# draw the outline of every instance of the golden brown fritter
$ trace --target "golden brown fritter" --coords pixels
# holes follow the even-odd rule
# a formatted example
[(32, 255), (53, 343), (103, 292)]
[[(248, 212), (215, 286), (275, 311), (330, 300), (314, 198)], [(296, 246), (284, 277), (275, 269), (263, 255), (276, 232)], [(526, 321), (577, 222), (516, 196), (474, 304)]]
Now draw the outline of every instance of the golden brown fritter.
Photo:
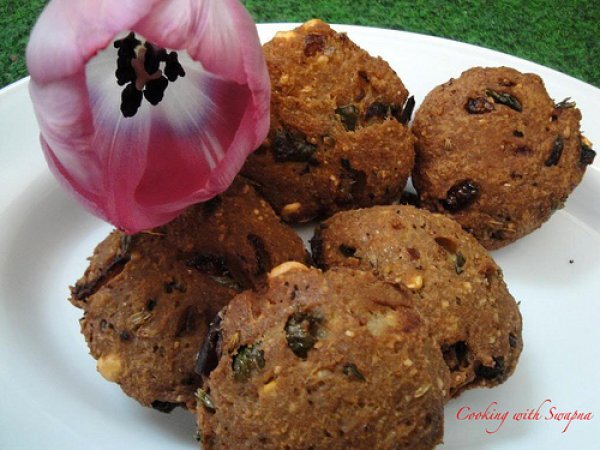
[(428, 321), (450, 372), (449, 395), (455, 396), (465, 389), (478, 386), (490, 387), (502, 383), (514, 372), (522, 348), (521, 317), (518, 307), (503, 281), (501, 270), (480, 244), (454, 221), (445, 216), (407, 206), (379, 206), (366, 209), (338, 213), (318, 227), (312, 240), (313, 258), (320, 267), (325, 268), (344, 266), (373, 272), (382, 280), (399, 285), (412, 293), (413, 303)]
[(198, 418), (201, 442), (205, 450), (224, 449), (383, 449), (430, 449), (440, 442), (443, 434), (443, 414), (445, 365), (426, 324), (412, 306), (408, 294), (376, 279), (371, 273), (342, 268), (324, 273), (295, 263), (287, 263), (272, 270), (268, 290), (260, 294), (248, 291), (235, 297), (224, 311), (217, 346), (219, 362), (199, 392)]
[(432, 210), (448, 214), (470, 232), (488, 249), (499, 248), (516, 240), (537, 228), (562, 206), (571, 192), (580, 182), (587, 166), (592, 162), (595, 155), (590, 143), (580, 133), (580, 112), (572, 102), (564, 101), (556, 104), (549, 96), (540, 77), (533, 74), (523, 74), (508, 67), (492, 68), (477, 67), (466, 71), (457, 79), (452, 79), (430, 92), (416, 114), (412, 129), (417, 139), (417, 157), (413, 177), (413, 182), (420, 196), (422, 205)]
[(291, 222), (303, 222), (319, 216), (329, 216), (335, 211), (376, 204), (390, 203), (398, 198), (414, 165), (414, 139), (410, 131), (402, 122), (407, 123), (412, 110), (411, 106), (404, 107), (408, 93), (402, 82), (385, 61), (371, 56), (357, 46), (343, 33), (337, 33), (320, 20), (313, 20), (292, 31), (278, 33), (264, 48), (272, 84), (271, 125), (269, 134), (263, 145), (248, 158), (242, 173), (257, 183), (262, 193), (284, 219)]

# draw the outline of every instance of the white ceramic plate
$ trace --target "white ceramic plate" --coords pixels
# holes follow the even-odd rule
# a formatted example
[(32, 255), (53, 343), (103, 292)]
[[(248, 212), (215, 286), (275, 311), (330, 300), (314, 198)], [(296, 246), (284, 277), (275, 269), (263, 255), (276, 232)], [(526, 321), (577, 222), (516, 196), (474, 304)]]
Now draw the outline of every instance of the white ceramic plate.
[[(111, 228), (87, 214), (59, 189), (46, 167), (38, 142), (37, 128), (27, 92), (27, 80), (22, 80), (0, 91), (0, 448), (4, 450), (25, 449), (197, 449), (193, 436), (195, 428), (192, 416), (178, 409), (169, 416), (143, 407), (122, 394), (118, 386), (106, 382), (99, 376), (78, 328), (81, 313), (67, 302), (68, 288), (82, 273), (93, 248)], [(600, 242), (600, 173), (597, 160), (565, 207), (539, 230), (507, 248), (494, 253), (513, 295), (520, 301), (524, 322), (524, 349), (516, 374), (498, 389), (469, 391), (446, 406), (444, 449), (584, 449), (598, 449), (598, 419), (572, 422), (564, 434), (566, 423), (545, 419), (553, 405), (556, 412), (582, 411), (600, 415), (599, 358)], [(541, 75), (554, 99), (573, 98), (583, 112), (582, 128), (593, 142), (599, 143), (600, 90), (545, 67), (492, 51), (442, 39), (401, 32), (349, 26), (336, 26), (368, 51), (389, 61), (419, 102), (429, 90), (470, 67), (506, 65)], [(456, 420), (457, 413), (463, 405), (480, 412), (495, 401), (497, 411), (511, 413), (496, 434), (485, 433), (498, 427), (499, 421)], [(553, 402), (542, 406), (539, 420), (515, 421), (511, 414), (537, 408), (547, 398)], [(291, 29), (291, 25), (259, 25), (261, 39), (268, 40), (278, 29)]]

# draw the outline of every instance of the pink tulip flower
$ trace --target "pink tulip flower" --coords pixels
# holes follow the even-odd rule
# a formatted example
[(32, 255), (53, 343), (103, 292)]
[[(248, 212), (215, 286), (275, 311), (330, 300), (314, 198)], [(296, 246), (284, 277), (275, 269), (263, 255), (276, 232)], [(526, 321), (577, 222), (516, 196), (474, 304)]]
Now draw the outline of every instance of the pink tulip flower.
[(260, 145), (268, 132), (270, 92), (269, 77), (254, 23), (239, 0), (51, 0), (33, 29), (27, 50), (27, 64), (31, 77), (29, 88), (41, 133), (41, 144), (49, 166), (60, 182), (80, 200), (89, 211), (130, 234), (169, 222), (189, 205), (210, 199), (228, 187), (250, 153)]

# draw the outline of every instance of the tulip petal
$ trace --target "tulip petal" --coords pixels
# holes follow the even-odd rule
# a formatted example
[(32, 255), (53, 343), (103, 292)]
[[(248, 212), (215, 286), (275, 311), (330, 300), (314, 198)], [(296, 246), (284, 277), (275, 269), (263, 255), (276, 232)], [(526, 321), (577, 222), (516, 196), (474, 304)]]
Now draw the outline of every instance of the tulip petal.
[[(261, 47), (254, 44), (258, 41), (256, 28), (249, 14), (237, 0), (208, 0), (193, 2), (185, 0), (167, 0), (156, 6), (161, 12), (148, 16), (136, 26), (148, 39), (163, 43), (170, 48), (178, 48), (185, 47), (192, 58), (200, 62), (205, 69), (221, 77), (247, 86), (252, 96), (253, 108), (249, 108), (242, 119), (234, 140), (222, 163), (212, 175), (205, 191), (212, 196), (226, 188), (244, 164), (238, 153), (249, 143), (252, 149), (258, 148), (268, 132), (269, 125), (268, 116), (270, 101), (270, 83), (267, 69)], [(223, 103), (224, 107), (236, 107), (235, 103)], [(193, 11), (185, 10), (191, 6)]]
[(99, 50), (107, 47), (118, 33), (131, 29), (141, 19), (151, 13), (153, 6), (161, 0), (98, 0), (92, 1), (70, 0), (51, 0), (36, 23), (30, 37), (27, 50), (27, 65), (32, 78), (41, 84), (52, 82), (81, 71), (84, 66)]
[[(241, 168), (247, 155), (261, 144), (268, 131), (270, 91), (269, 79), (254, 24), (238, 0), (99, 0), (92, 2), (77, 0), (52, 0), (34, 27), (27, 52), (27, 61), (31, 76), (30, 91), (41, 132), (42, 147), (49, 165), (56, 177), (93, 213), (128, 232), (135, 232), (166, 223), (191, 204), (209, 199), (227, 188)], [(165, 96), (145, 94), (156, 106), (144, 100), (133, 117), (123, 117), (120, 108), (122, 86), (115, 81), (116, 51), (111, 45), (117, 36), (132, 30), (159, 47), (177, 50), (186, 75), (166, 84), (166, 79), (158, 83)]]

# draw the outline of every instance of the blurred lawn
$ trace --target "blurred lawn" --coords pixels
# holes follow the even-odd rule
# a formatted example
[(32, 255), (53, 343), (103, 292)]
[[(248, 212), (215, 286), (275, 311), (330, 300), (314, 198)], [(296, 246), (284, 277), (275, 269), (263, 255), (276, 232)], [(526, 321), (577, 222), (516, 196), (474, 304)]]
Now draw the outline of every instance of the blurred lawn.
[[(242, 0), (257, 22), (302, 22), (317, 16), (328, 22), (366, 25), (397, 29), (444, 37), (502, 51), (548, 66), (600, 87), (600, 0), (565, 0), (561, 1), (541, 0), (520, 1), (516, 0), (489, 1), (461, 0), (450, 1), (364, 0), (347, 1), (341, 0)], [(24, 51), (31, 27), (46, 2), (42, 0), (0, 0), (0, 87), (25, 76)]]

